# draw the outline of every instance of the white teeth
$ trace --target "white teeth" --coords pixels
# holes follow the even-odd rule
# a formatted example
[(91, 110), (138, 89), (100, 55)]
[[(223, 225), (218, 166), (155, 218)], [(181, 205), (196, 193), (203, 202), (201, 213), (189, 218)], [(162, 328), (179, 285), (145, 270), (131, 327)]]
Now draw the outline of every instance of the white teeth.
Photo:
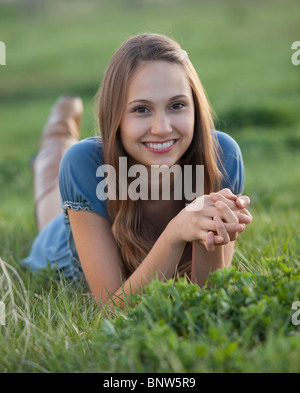
[(146, 143), (145, 141), (145, 145), (153, 149), (158, 149), (156, 150), (163, 149), (167, 148), (173, 145), (176, 141), (177, 140), (172, 140), (167, 142), (161, 143)]

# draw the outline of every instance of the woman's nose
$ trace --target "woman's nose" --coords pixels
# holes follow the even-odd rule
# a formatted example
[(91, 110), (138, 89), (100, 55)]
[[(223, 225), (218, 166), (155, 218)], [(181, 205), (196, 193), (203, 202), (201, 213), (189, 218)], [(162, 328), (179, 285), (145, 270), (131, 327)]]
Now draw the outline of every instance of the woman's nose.
[(165, 114), (160, 113), (154, 116), (152, 125), (151, 129), (151, 133), (158, 136), (162, 137), (162, 136), (170, 134), (172, 131), (172, 126), (169, 117)]

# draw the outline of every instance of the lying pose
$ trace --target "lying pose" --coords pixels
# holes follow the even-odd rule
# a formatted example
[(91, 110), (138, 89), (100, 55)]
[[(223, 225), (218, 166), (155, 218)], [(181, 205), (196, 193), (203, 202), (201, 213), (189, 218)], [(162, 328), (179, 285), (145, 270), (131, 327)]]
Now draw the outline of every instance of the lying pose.
[[(83, 108), (79, 97), (63, 96), (54, 105), (44, 131), (40, 151), (34, 162), (36, 215), (40, 231), (25, 262), (35, 270), (50, 264), (57, 267), (67, 278), (86, 279), (96, 300), (104, 304), (111, 300), (117, 305), (124, 305), (124, 296), (139, 291), (155, 277), (164, 280), (179, 275), (187, 274), (193, 282), (204, 285), (211, 271), (231, 265), (235, 240), (252, 218), (247, 209), (249, 198), (241, 195), (244, 185), (244, 167), (239, 145), (228, 135), (214, 129), (211, 109), (198, 76), (187, 54), (176, 42), (165, 36), (156, 34), (141, 34), (128, 39), (112, 57), (98, 93), (100, 135), (79, 141), (79, 131)], [(167, 182), (161, 173), (155, 176), (161, 167), (169, 170), (170, 175)]]

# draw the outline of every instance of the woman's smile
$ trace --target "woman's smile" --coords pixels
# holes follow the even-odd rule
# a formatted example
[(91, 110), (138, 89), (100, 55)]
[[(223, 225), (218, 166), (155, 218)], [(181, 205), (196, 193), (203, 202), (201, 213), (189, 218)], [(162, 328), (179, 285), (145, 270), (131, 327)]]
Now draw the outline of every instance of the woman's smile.
[(156, 154), (164, 154), (170, 152), (174, 147), (177, 141), (177, 139), (172, 139), (167, 141), (161, 142), (142, 142), (148, 151), (149, 151)]

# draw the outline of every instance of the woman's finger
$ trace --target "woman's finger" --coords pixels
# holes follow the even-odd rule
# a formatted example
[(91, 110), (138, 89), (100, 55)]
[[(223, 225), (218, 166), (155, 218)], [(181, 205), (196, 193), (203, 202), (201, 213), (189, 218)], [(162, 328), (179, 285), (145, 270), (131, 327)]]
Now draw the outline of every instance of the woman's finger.
[(236, 202), (237, 206), (241, 208), (245, 208), (250, 205), (250, 198), (247, 196), (239, 196), (236, 200)]
[(220, 193), (211, 193), (210, 195), (209, 193), (209, 198), (213, 201), (215, 202), (220, 201), (224, 203), (232, 210), (237, 210), (238, 208), (235, 201), (237, 199), (229, 199)]
[(247, 224), (251, 223), (252, 219), (252, 217), (250, 213), (249, 214), (245, 214), (238, 211), (234, 213), (236, 216), (240, 224)]
[(221, 189), (218, 193), (231, 200), (236, 200), (237, 198), (238, 197), (234, 194), (232, 192), (229, 188), (225, 188)]
[(223, 237), (224, 241), (223, 240), (223, 244), (227, 244), (230, 240), (230, 237), (221, 218), (219, 216), (215, 216), (214, 218), (214, 222), (216, 227), (216, 231), (219, 236)]
[(216, 208), (220, 211), (221, 214), (220, 215), (224, 221), (225, 220), (228, 223), (238, 223), (239, 221), (236, 214), (229, 208), (227, 204), (220, 201), (217, 201), (215, 204)]
[(207, 251), (214, 251), (215, 249), (214, 233), (211, 231), (210, 230), (207, 234), (206, 238), (205, 245)]
[(224, 225), (229, 235), (233, 233), (240, 233), (244, 231), (245, 229), (245, 224), (239, 224), (241, 223), (235, 224), (237, 223), (230, 224), (224, 223)]
[(207, 251), (214, 251), (216, 245), (220, 245), (224, 243), (224, 240), (222, 236), (216, 235), (213, 231), (209, 231), (207, 234), (205, 244)]
[(240, 210), (240, 213), (247, 215), (252, 218), (252, 216), (248, 210), (245, 208), (250, 205), (250, 198), (247, 196), (240, 196), (238, 197), (231, 193), (232, 192), (228, 189), (223, 189), (226, 190), (224, 193), (222, 189), (221, 191), (217, 193), (213, 193), (209, 194), (209, 198), (213, 201), (215, 202), (219, 200), (220, 201), (227, 204), (233, 211), (238, 210)]

